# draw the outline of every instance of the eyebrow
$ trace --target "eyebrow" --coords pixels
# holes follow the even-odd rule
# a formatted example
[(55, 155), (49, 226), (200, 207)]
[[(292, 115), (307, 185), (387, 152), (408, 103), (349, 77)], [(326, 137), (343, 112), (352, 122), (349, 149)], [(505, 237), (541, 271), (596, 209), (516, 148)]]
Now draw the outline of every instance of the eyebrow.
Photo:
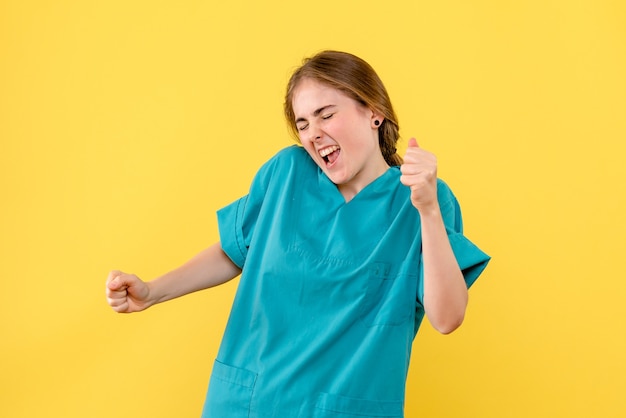
[[(331, 104), (329, 104), (315, 110), (312, 115), (315, 117), (319, 116), (321, 113), (329, 108), (336, 106), (337, 105)], [(295, 122), (296, 124), (300, 122), (306, 122), (306, 119), (303, 117), (299, 117), (301, 118), (297, 118)]]

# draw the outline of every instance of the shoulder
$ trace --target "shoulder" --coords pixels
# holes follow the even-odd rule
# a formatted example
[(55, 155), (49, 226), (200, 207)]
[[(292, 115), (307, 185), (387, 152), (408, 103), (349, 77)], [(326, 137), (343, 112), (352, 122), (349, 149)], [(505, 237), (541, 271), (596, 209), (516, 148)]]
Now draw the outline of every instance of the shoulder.
[(302, 146), (297, 145), (293, 145), (284, 148), (276, 153), (272, 159), (278, 160), (282, 162), (313, 162), (310, 157), (306, 151)]
[(256, 175), (253, 183), (260, 184), (264, 189), (274, 179), (284, 179), (289, 176), (307, 171), (307, 168), (315, 165), (306, 151), (301, 146), (293, 145), (280, 149), (277, 153), (261, 166)]
[(294, 165), (309, 164), (313, 163), (307, 152), (301, 146), (293, 145), (281, 149), (262, 166), (261, 171), (265, 170), (288, 169)]
[(448, 230), (462, 233), (463, 229), (462, 215), (460, 206), (456, 197), (448, 185), (442, 180), (438, 178), (437, 189), (438, 201), (445, 225)]
[(454, 194), (451, 189), (445, 181), (439, 178), (437, 180), (437, 195), (440, 206), (444, 206), (450, 204), (456, 204), (457, 200)]

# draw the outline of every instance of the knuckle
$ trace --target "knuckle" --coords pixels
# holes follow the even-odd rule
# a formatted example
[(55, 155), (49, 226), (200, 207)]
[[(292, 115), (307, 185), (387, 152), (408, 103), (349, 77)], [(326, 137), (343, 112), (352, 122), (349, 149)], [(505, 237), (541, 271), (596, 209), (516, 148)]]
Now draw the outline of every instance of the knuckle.
[(127, 309), (127, 305), (125, 304), (121, 304), (113, 307), (113, 310), (118, 313), (122, 313), (126, 311)]

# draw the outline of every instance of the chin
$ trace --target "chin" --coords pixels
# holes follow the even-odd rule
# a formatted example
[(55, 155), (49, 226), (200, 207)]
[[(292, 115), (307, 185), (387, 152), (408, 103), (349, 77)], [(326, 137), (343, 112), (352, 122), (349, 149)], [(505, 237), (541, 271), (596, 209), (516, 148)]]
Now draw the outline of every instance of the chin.
[(348, 182), (349, 179), (342, 175), (330, 175), (327, 171), (326, 174), (329, 178), (335, 185), (340, 186)]

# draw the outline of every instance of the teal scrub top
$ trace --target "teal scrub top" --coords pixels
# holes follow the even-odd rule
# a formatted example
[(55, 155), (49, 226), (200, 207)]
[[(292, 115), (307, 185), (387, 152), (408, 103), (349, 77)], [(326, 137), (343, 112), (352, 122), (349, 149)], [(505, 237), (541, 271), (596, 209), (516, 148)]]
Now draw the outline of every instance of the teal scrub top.
[[(248, 195), (217, 212), (222, 249), (242, 271), (231, 313), (213, 369), (202, 417), (219, 418), (261, 417), (294, 418), (403, 417), (406, 379), (413, 340), (424, 316), (420, 218), (410, 199), (410, 190), (399, 182), (400, 167), (391, 167), (347, 203), (337, 188), (300, 146), (292, 146), (281, 151), (263, 166), (254, 178)], [(438, 179), (438, 198), (451, 245), (469, 287), (488, 264), (489, 257), (463, 236), (459, 204), (446, 184)]]

